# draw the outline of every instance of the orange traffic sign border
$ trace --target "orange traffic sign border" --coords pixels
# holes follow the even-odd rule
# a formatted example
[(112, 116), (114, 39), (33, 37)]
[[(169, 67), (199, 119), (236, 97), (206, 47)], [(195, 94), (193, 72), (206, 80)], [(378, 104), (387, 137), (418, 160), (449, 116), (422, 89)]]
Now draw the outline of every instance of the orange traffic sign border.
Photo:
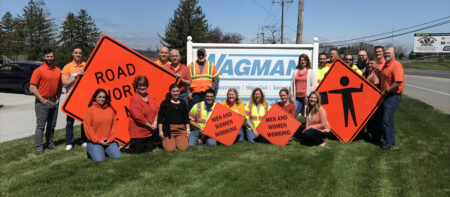
[[(335, 67), (336, 62), (339, 62), (344, 65), (344, 67), (351, 71), (353, 73), (357, 76), (366, 84), (377, 92), (381, 95), (382, 93), (378, 88), (369, 82), (354, 70), (342, 60), (340, 58), (336, 58), (332, 65), (324, 77), (319, 85), (316, 89), (317, 90), (321, 87), (322, 83), (326, 79), (328, 75)], [(352, 142), (366, 124), (379, 107), (384, 99), (385, 98), (381, 98), (377, 103), (375, 107), (373, 108), (369, 114), (359, 126), (357, 130), (352, 136), (349, 141)], [(334, 131), (331, 127), (331, 132), (341, 141), (345, 141)]]

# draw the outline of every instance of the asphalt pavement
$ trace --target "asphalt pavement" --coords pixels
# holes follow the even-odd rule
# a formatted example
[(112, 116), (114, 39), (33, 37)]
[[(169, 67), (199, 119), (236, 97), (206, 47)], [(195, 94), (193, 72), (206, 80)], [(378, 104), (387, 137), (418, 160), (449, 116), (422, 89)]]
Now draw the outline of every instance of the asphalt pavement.
[[(4, 105), (0, 110), (0, 142), (4, 142), (29, 136), (34, 135), (36, 124), (36, 117), (34, 109), (34, 105), (35, 97), (31, 95), (25, 95), (22, 93), (0, 92), (0, 103)], [(65, 98), (67, 94), (63, 94), (61, 97), (56, 128), (57, 129), (65, 128), (66, 120), (66, 116), (61, 110), (61, 105)], [(76, 121), (75, 125), (79, 125), (80, 123)]]

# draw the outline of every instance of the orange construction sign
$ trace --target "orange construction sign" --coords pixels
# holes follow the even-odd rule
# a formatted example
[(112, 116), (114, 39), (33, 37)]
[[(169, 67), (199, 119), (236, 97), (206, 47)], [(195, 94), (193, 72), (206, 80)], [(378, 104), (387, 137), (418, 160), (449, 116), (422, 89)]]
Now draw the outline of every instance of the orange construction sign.
[(204, 128), (203, 133), (204, 134), (212, 138), (225, 145), (232, 145), (234, 142), (243, 124), (245, 117), (235, 112), (219, 103), (216, 103), (213, 111)]
[(129, 131), (128, 131), (130, 99), (135, 93), (132, 83), (137, 76), (142, 75), (147, 77), (149, 81), (148, 92), (154, 96), (158, 108), (168, 91), (168, 87), (176, 81), (175, 76), (164, 70), (152, 61), (108, 36), (103, 35), (100, 39), (87, 62), (85, 69), (85, 75), (80, 77), (75, 83), (62, 106), (62, 111), (68, 115), (82, 122), (90, 100), (96, 90), (102, 88), (106, 90), (110, 96), (112, 105), (117, 112), (117, 131), (116, 140), (121, 143), (125, 143), (129, 141)]
[(278, 105), (273, 105), (271, 108), (263, 118), (263, 119), (260, 123), (256, 129), (261, 135), (271, 143), (276, 145), (280, 145), (282, 146), (286, 145), (301, 125), (301, 123)]
[(324, 78), (317, 88), (316, 91), (320, 93), (323, 107), (324, 107), (327, 113), (327, 118), (331, 126), (332, 131), (336, 137), (343, 141), (348, 142), (354, 140), (355, 138), (379, 106), (381, 102), (381, 91), (357, 73), (349, 66), (342, 61), (341, 59), (337, 58)]

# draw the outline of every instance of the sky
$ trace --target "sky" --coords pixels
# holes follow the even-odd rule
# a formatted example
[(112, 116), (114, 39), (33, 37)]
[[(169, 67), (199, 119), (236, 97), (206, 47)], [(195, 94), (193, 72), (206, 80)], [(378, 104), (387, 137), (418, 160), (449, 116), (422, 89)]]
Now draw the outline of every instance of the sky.
[[(320, 43), (358, 38), (376, 34), (389, 32), (450, 16), (450, 0), (379, 0), (375, 1), (363, 0), (305, 0), (303, 34), (303, 43), (311, 43), (314, 37), (318, 37)], [(154, 50), (162, 45), (158, 35), (164, 35), (165, 28), (178, 5), (178, 1), (172, 0), (45, 0), (46, 5), (56, 25), (60, 26), (69, 12), (77, 13), (81, 9), (85, 9), (92, 16), (102, 33), (110, 36), (130, 47), (136, 49), (149, 49)], [(211, 28), (219, 27), (225, 33), (240, 33), (244, 38), (243, 43), (257, 43), (257, 34), (261, 32), (261, 27), (273, 25), (280, 26), (281, 22), (281, 3), (274, 4), (272, 0), (199, 0), (199, 5), (202, 9)], [(297, 22), (298, 0), (295, 0), (291, 3), (285, 3), (284, 28), (285, 43), (295, 43)], [(414, 33), (450, 33), (450, 23), (441, 26), (406, 34), (393, 38), (394, 45), (401, 45), (409, 51), (413, 49), (413, 39)], [(15, 16), (23, 13), (23, 9), (29, 0), (0, 0), (0, 17), (8, 11)], [(371, 43), (378, 45), (391, 44), (392, 38)]]

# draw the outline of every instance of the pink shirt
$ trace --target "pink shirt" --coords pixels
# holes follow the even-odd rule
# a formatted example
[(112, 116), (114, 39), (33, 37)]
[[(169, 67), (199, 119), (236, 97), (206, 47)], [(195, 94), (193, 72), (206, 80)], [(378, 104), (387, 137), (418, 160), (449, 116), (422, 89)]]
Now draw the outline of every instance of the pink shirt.
[(302, 74), (300, 70), (299, 70), (295, 78), (296, 93), (296, 97), (297, 97), (301, 98), (306, 96), (306, 89), (307, 81), (308, 69), (306, 69)]

